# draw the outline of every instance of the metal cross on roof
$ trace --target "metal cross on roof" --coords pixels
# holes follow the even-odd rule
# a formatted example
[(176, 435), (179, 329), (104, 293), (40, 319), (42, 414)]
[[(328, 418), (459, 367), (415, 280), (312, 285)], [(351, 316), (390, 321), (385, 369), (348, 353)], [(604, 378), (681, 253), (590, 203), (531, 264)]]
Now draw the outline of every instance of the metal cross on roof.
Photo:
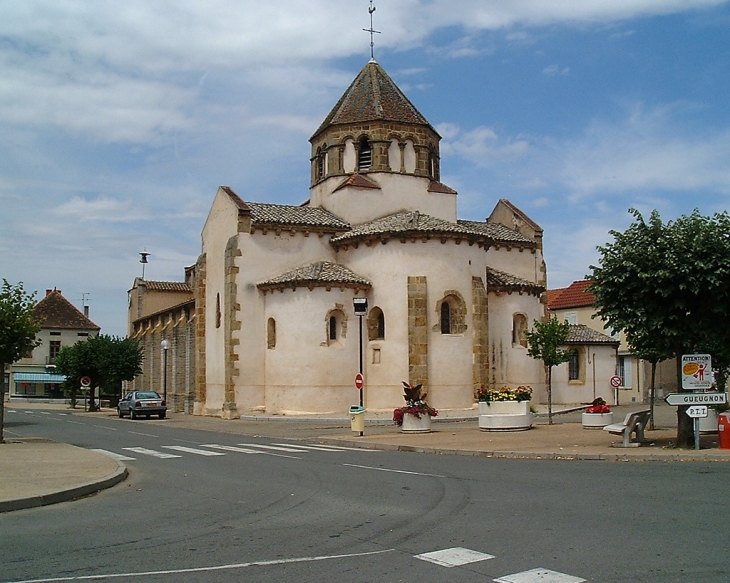
[(370, 0), (370, 6), (368, 9), (370, 16), (370, 29), (362, 29), (366, 32), (370, 32), (371, 40), (370, 46), (371, 50), (371, 59), (374, 60), (374, 33), (380, 34), (380, 31), (374, 30), (373, 25), (373, 14), (376, 9), (373, 5), (373, 0)]

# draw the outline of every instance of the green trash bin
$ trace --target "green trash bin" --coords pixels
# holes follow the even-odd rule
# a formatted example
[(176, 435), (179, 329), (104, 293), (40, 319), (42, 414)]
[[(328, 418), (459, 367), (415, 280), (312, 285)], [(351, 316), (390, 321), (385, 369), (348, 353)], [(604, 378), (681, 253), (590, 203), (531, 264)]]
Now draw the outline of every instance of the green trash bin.
[(351, 406), (349, 411), (351, 423), (351, 430), (354, 432), (358, 432), (362, 433), (364, 431), (365, 419), (365, 415), (366, 409), (361, 406)]

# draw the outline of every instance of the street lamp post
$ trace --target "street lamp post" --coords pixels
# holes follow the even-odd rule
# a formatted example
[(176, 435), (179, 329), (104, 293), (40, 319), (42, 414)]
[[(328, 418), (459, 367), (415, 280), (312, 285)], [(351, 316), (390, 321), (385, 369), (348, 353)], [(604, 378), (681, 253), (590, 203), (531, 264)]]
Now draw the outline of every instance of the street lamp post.
[(163, 398), (167, 404), (167, 360), (168, 350), (170, 347), (170, 341), (167, 339), (162, 339), (161, 345), (163, 352)]

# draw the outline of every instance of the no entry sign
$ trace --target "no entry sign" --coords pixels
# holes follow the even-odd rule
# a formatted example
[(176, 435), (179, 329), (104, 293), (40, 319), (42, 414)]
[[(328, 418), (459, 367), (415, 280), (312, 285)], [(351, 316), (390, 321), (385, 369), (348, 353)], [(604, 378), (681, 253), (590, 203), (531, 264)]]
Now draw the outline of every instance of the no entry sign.
[(364, 385), (364, 379), (362, 374), (358, 373), (355, 378), (355, 385), (357, 389), (362, 390)]

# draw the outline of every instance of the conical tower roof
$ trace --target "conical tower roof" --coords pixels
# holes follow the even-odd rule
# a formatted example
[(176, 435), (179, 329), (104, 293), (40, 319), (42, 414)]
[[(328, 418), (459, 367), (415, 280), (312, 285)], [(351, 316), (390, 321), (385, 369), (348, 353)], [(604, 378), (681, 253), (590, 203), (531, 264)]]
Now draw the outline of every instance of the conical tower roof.
[(310, 139), (314, 139), (328, 127), (334, 125), (365, 123), (378, 121), (411, 124), (427, 126), (438, 135), (429, 123), (404, 94), (376, 61), (371, 60), (361, 71)]

